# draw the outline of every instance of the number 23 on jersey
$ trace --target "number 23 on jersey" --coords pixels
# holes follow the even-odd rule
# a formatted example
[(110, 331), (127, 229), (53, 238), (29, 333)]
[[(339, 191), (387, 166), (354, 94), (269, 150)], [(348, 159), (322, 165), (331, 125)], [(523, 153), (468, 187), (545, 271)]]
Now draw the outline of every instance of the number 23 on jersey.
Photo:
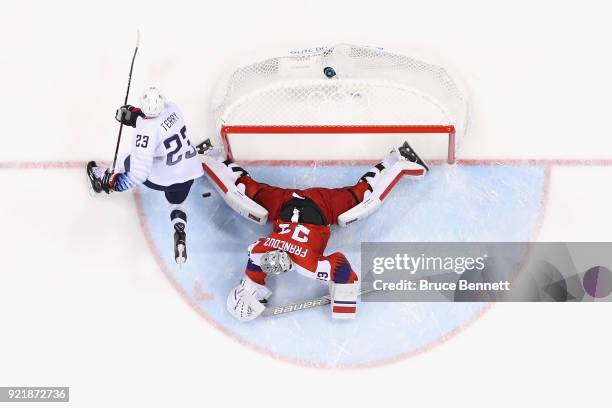
[[(197, 152), (195, 148), (191, 145), (189, 140), (186, 135), (186, 128), (184, 125), (180, 132), (180, 138), (178, 134), (175, 134), (164, 140), (163, 144), (169, 152), (168, 153), (166, 159), (166, 163), (168, 166), (172, 166), (182, 161), (183, 159), (183, 154), (177, 154), (181, 150), (183, 146), (183, 140), (190, 149), (184, 154), (184, 159), (189, 159), (196, 156)], [(173, 145), (176, 147), (172, 149)]]

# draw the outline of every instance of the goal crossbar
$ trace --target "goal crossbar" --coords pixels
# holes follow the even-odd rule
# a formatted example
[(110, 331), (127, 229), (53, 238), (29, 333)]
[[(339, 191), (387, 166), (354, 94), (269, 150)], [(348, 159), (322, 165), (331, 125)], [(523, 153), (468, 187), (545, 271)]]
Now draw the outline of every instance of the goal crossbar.
[(346, 125), (288, 126), (250, 125), (246, 126), (238, 125), (232, 125), (228, 126), (222, 126), (220, 132), (223, 144), (229, 159), (234, 160), (233, 154), (229, 140), (229, 135), (234, 134), (361, 134), (448, 134), (448, 148), (446, 161), (450, 164), (455, 163), (455, 145), (456, 131), (454, 125)]

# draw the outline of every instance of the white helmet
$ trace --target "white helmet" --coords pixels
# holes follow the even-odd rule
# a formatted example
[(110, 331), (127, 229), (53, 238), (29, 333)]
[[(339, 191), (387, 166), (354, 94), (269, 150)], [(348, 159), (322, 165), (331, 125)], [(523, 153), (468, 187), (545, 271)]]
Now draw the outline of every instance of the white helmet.
[(156, 117), (163, 111), (165, 107), (166, 101), (164, 96), (159, 89), (153, 86), (150, 86), (145, 89), (141, 95), (140, 102), (140, 107), (145, 116), (149, 118)]

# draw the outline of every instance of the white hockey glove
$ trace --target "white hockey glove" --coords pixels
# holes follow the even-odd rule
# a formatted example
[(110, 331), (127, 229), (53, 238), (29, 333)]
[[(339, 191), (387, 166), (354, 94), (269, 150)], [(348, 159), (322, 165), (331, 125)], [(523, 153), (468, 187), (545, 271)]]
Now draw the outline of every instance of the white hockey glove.
[(228, 312), (234, 317), (240, 321), (250, 321), (258, 317), (266, 308), (261, 302), (265, 303), (272, 293), (267, 287), (258, 284), (252, 281), (248, 278), (244, 278), (239, 285), (232, 289), (229, 294), (226, 303)]

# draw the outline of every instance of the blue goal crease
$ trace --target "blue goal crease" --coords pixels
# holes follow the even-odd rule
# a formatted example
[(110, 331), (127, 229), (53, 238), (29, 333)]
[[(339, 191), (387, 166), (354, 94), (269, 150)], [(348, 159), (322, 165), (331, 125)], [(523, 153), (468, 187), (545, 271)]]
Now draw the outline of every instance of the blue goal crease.
[[(260, 226), (241, 217), (231, 210), (204, 176), (196, 181), (186, 203), (189, 222), (187, 227), (188, 261), (180, 270), (173, 260), (173, 240), (168, 218), (168, 206), (162, 193), (144, 188), (140, 190), (147, 225), (155, 243), (155, 247), (176, 281), (204, 313), (247, 342), (288, 358), (326, 365), (353, 365), (373, 363), (424, 348), (475, 318), (485, 306), (479, 303), (359, 303), (356, 320), (348, 322), (332, 321), (329, 307), (322, 307), (270, 318), (261, 318), (246, 324), (235, 321), (225, 310), (225, 299), (231, 288), (236, 285), (244, 274), (248, 245), (270, 232), (270, 225)], [(360, 243), (365, 241), (528, 241), (535, 238), (546, 179), (544, 166), (518, 166), (472, 166), (434, 167), (425, 178), (417, 180), (406, 178), (397, 184), (380, 209), (368, 218), (345, 228), (334, 226), (326, 254), (336, 251), (343, 252), (355, 270), (360, 271)], [(255, 179), (286, 187), (305, 188), (314, 186), (335, 187), (353, 184), (369, 167), (365, 166), (329, 167), (269, 167), (261, 166), (248, 169)], [(289, 272), (268, 283), (272, 291), (271, 304), (284, 304), (316, 297), (327, 293), (327, 285)], [(196, 287), (214, 294), (213, 300), (198, 300)], [(213, 191), (211, 197), (203, 198), (201, 193)]]

